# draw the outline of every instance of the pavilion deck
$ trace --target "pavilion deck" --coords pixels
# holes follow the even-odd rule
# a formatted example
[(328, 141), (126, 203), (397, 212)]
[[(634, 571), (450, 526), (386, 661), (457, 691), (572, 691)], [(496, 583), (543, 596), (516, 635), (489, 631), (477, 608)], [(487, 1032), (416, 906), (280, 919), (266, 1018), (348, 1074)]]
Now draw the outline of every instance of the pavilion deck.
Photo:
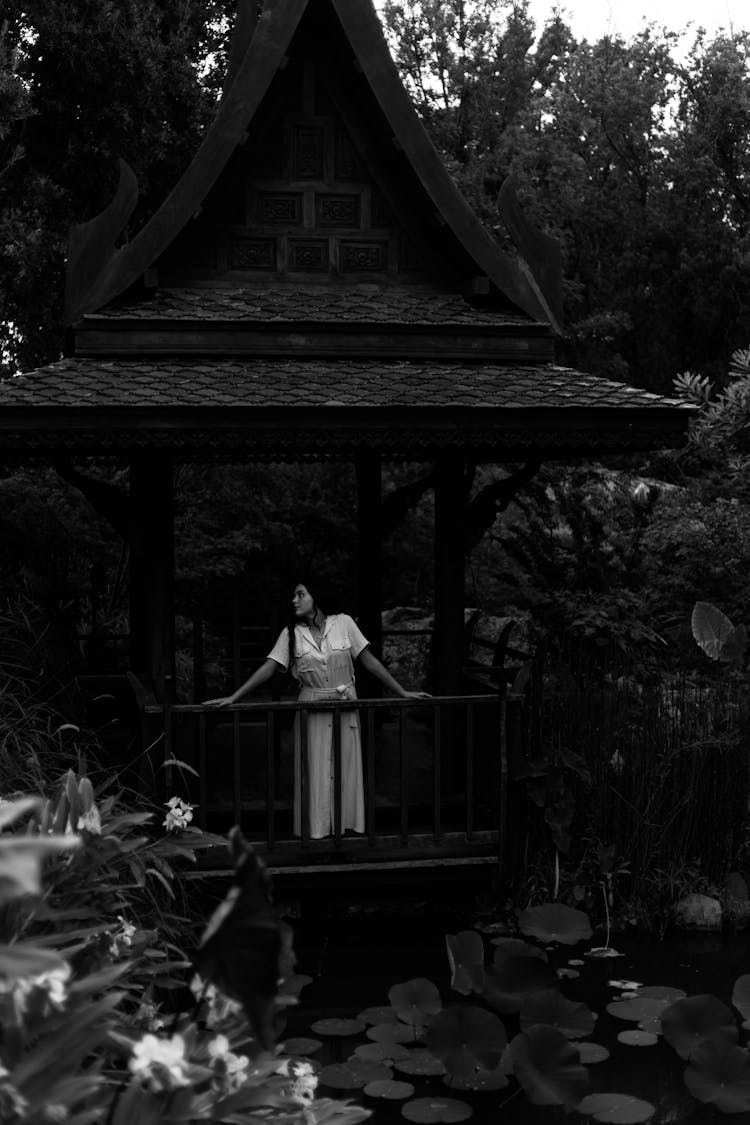
[[(274, 874), (395, 872), (405, 869), (431, 874), (484, 867), (494, 876), (503, 866), (507, 813), (507, 700), (502, 692), (433, 697), (422, 700), (381, 699), (311, 702), (259, 700), (218, 710), (199, 704), (160, 705), (149, 701), (142, 705), (143, 735), (157, 779), (162, 777), (166, 795), (179, 794), (196, 805), (195, 822), (204, 830), (223, 833), (237, 823)], [(303, 814), (300, 837), (292, 833), (294, 724), (298, 722), (303, 752), (306, 745), (308, 715), (320, 711), (333, 713), (334, 828), (330, 837), (311, 840), (308, 820)], [(354, 710), (360, 714), (365, 798), (365, 831), (362, 835), (341, 830), (341, 716)], [(302, 752), (302, 809), (307, 808), (307, 756)], [(208, 864), (222, 863), (214, 856)]]

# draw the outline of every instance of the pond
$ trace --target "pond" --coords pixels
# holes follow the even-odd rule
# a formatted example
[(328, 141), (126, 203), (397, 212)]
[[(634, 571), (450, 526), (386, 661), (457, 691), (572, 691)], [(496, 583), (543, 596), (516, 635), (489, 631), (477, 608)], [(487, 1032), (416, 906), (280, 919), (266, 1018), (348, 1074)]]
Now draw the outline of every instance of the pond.
[[(322, 1044), (311, 1056), (333, 1080), (332, 1088), (321, 1080), (322, 1095), (350, 1098), (372, 1110), (377, 1123), (403, 1122), (402, 1107), (419, 1099), (429, 1099), (411, 1120), (461, 1120), (471, 1106), (473, 1122), (534, 1125), (563, 1118), (575, 1125), (593, 1118), (557, 1107), (531, 1104), (530, 1096), (543, 1099), (545, 1081), (555, 1090), (566, 1067), (570, 1068), (569, 1045), (550, 1040), (542, 1052), (546, 1060), (525, 1062), (538, 1072), (522, 1090), (516, 1077), (496, 1078), (503, 1088), (475, 1091), (461, 1089), (459, 1064), (451, 1089), (442, 1075), (414, 1075), (412, 1059), (388, 1061), (389, 1023), (397, 1025), (396, 1040), (406, 1025), (391, 1012), (365, 1013), (368, 1026), (345, 1035), (327, 1034), (335, 1025), (318, 1023), (322, 1020), (351, 1020), (372, 1006), (388, 1006), (391, 986), (424, 977), (435, 984), (444, 1008), (456, 1006), (493, 1013), (486, 1032), (491, 1041), (500, 1019), (509, 1040), (520, 1039), (519, 1031), (537, 1022), (564, 1028), (569, 1044), (592, 1043), (607, 1049), (609, 1057), (588, 1063), (585, 1094), (612, 1093), (626, 1096), (607, 1109), (596, 1103), (602, 1121), (650, 1120), (656, 1125), (677, 1122), (693, 1125), (722, 1121), (750, 1121), (750, 1056), (731, 1045), (745, 1046), (749, 1036), (736, 1009), (729, 1012), (736, 1029), (706, 1028), (717, 1013), (686, 1012), (688, 1029), (682, 1026), (673, 1035), (706, 1035), (721, 1044), (699, 1075), (698, 1089), (714, 1098), (723, 1080), (730, 1089), (728, 1104), (746, 1110), (729, 1114), (693, 1098), (683, 1079), (687, 1063), (661, 1033), (659, 1015), (683, 993), (690, 997), (710, 993), (730, 1009), (736, 980), (750, 971), (750, 934), (726, 935), (677, 932), (665, 939), (617, 934), (611, 943), (622, 955), (614, 959), (585, 956), (598, 939), (593, 937), (573, 945), (526, 939), (527, 950), (506, 947), (499, 930), (482, 935), (485, 962), (496, 960), (495, 993), (461, 995), (454, 990), (444, 935), (464, 933), (473, 925), (469, 915), (421, 902), (410, 908), (346, 910), (322, 907), (295, 923), (298, 971), (313, 979), (302, 991), (299, 1006), (289, 1010), (286, 1039), (314, 1038)], [(546, 997), (535, 1018), (528, 996), (514, 1005), (507, 973), (524, 975), (519, 953), (530, 950), (548, 958), (542, 970), (555, 979), (551, 987), (540, 977)], [(362, 1089), (340, 1087), (341, 1068), (325, 1069), (353, 1058), (377, 1069), (361, 1073), (375, 1082), (385, 1077), (414, 1087), (368, 1086), (371, 1091), (401, 1093), (401, 1100), (372, 1096)], [(415, 1059), (424, 1058), (425, 1039), (392, 1046), (393, 1054), (420, 1052)], [(491, 1064), (496, 1071), (509, 1069), (507, 1049), (499, 1066), (500, 1044)], [(481, 1032), (470, 1020), (465, 1029), (474, 1049)], [(640, 1008), (616, 1002), (637, 992)], [(561, 1009), (555, 994), (583, 1007)], [(415, 1002), (429, 1007), (425, 984)], [(455, 955), (471, 972), (464, 946)], [(460, 1104), (458, 1108), (439, 1109), (445, 1097)], [(604, 1052), (586, 1046), (584, 1061)], [(563, 1053), (555, 1063), (546, 1047)], [(731, 1074), (720, 1073), (731, 1055)], [(726, 1009), (718, 1009), (718, 1022), (726, 1021)], [(629, 1045), (628, 1039), (652, 1045)]]

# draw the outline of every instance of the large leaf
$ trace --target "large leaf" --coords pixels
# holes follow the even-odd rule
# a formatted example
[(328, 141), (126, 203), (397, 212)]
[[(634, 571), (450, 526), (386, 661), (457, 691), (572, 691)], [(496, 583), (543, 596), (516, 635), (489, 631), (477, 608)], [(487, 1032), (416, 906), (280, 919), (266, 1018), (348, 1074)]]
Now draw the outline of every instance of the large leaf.
[(536, 993), (525, 999), (520, 1011), (520, 1026), (523, 1031), (535, 1025), (542, 1024), (556, 1028), (568, 1039), (578, 1039), (589, 1035), (593, 1030), (596, 1018), (585, 1004), (567, 999), (556, 989)]
[(732, 1004), (741, 1014), (744, 1020), (750, 1019), (750, 973), (739, 977), (735, 982), (732, 995)]
[(66, 962), (55, 953), (38, 947), (34, 944), (18, 943), (12, 946), (0, 945), (0, 977), (13, 981), (26, 977), (33, 977), (54, 970), (58, 970), (64, 967)]
[(558, 1029), (537, 1025), (516, 1036), (510, 1044), (510, 1052), (515, 1076), (532, 1103), (538, 1105), (562, 1105), (570, 1107), (577, 1105), (588, 1088), (589, 1080), (588, 1071), (581, 1063), (578, 1051)]
[(669, 999), (659, 999), (639, 995), (625, 1000), (609, 1002), (606, 1009), (609, 1013), (617, 1018), (638, 1023), (659, 1018), (671, 1003)]
[(430, 1022), (431, 1017), (442, 1009), (442, 1001), (438, 988), (433, 982), (425, 978), (415, 978), (406, 982), (394, 985), (389, 989), (388, 998), (399, 1019), (411, 1027), (420, 1028)]
[(0, 831), (4, 830), (22, 816), (40, 807), (42, 803), (39, 798), (28, 797), (6, 802), (0, 804)]
[(519, 917), (519, 926), (523, 934), (537, 938), (546, 943), (557, 942), (567, 945), (573, 945), (583, 940), (587, 940), (593, 935), (588, 915), (583, 912), (559, 903), (551, 903), (526, 909)]
[(451, 973), (451, 987), (464, 996), (472, 992), (481, 992), (484, 986), (484, 945), (480, 934), (475, 930), (467, 930), (454, 935), (445, 934), (446, 947)]
[(11, 835), (0, 839), (0, 902), (29, 895), (38, 895), (42, 893), (41, 876), (41, 864), (48, 854), (79, 847), (81, 841), (79, 836), (32, 836), (28, 835), (18, 836)]
[(500, 1061), (507, 1042), (505, 1028), (497, 1016), (479, 1007), (467, 1005), (457, 1005), (444, 1010), (436, 1015), (427, 1033), (427, 1045), (429, 1050), (442, 1061), (449, 1075), (463, 1079), (471, 1075), (479, 1068), (493, 1071)]
[(649, 1121), (655, 1112), (655, 1105), (627, 1094), (615, 1093), (597, 1093), (586, 1096), (576, 1108), (578, 1112), (608, 1125), (636, 1125)]
[(715, 1041), (708, 1041), (697, 1047), (690, 1058), (690, 1063), (684, 1074), (685, 1083), (691, 1094), (700, 1101), (713, 1105), (723, 1113), (742, 1113), (750, 1110), (750, 1056), (747, 1051), (735, 1045), (729, 1045)]
[(368, 1062), (364, 1060), (355, 1058), (345, 1063), (336, 1063), (323, 1067), (318, 1076), (321, 1083), (335, 1089), (348, 1090), (361, 1089), (369, 1083), (377, 1081), (390, 1080), (393, 1076), (390, 1068), (382, 1063)]
[(483, 996), (488, 1003), (501, 1013), (519, 1012), (525, 1000), (533, 993), (554, 988), (557, 984), (557, 979), (554, 969), (547, 963), (537, 958), (510, 955), (502, 959), (501, 964), (487, 971)]
[(711, 994), (702, 994), (677, 1001), (665, 1009), (661, 1015), (662, 1035), (683, 1059), (688, 1059), (705, 1040), (713, 1040), (724, 1046), (737, 1044), (738, 1032), (731, 1010)]
[(710, 603), (702, 602), (697, 602), (694, 607), (691, 619), (691, 626), (694, 639), (702, 650), (713, 660), (724, 660), (724, 647), (729, 641), (735, 630), (731, 621), (723, 612)]

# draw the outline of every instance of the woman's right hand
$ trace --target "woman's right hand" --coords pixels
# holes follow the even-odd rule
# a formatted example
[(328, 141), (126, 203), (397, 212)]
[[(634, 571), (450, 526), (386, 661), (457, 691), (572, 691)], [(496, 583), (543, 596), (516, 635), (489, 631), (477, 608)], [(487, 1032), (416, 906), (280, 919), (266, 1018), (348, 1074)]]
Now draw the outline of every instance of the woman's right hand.
[(221, 697), (202, 701), (202, 706), (217, 708), (224, 708), (231, 705), (237, 701), (231, 696), (227, 697)]

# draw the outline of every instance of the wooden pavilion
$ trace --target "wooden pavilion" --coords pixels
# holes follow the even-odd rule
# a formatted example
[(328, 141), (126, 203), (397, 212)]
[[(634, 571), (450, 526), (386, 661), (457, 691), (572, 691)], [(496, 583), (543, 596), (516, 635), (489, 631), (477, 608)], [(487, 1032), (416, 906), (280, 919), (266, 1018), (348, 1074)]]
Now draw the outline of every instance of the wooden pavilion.
[[(509, 184), (501, 191), (498, 214), (514, 253), (501, 249), (464, 201), (428, 138), (393, 65), (371, 0), (268, 0), (259, 19), (253, 0), (240, 4), (224, 95), (198, 153), (160, 208), (134, 238), (118, 243), (138, 196), (134, 175), (123, 163), (116, 196), (104, 212), (71, 232), (66, 298), (71, 347), (65, 358), (0, 384), (0, 456), (4, 459), (114, 459), (130, 466), (130, 667), (153, 691), (152, 713), (174, 720), (173, 472), (179, 461), (354, 461), (358, 479), (359, 620), (377, 649), (380, 635), (379, 509), (382, 459), (429, 461), (435, 465), (435, 692), (451, 698), (459, 691), (464, 625), (463, 467), (466, 461), (518, 463), (644, 450), (682, 441), (690, 410), (676, 401), (554, 364), (554, 345), (561, 318), (560, 262), (556, 244), (525, 221)], [(497, 824), (482, 839), (464, 823), (460, 843), (447, 851), (439, 814), (444, 786), (437, 766), (428, 849), (441, 843), (443, 857), (497, 854)], [(196, 704), (196, 752), (206, 766), (212, 734)], [(398, 854), (412, 844), (401, 795)], [(279, 852), (272, 817), (265, 835), (271, 855)], [(268, 808), (274, 799), (269, 735)], [(239, 760), (239, 710), (235, 715), (234, 759)], [(373, 806), (368, 842), (383, 843), (372, 825)]]

